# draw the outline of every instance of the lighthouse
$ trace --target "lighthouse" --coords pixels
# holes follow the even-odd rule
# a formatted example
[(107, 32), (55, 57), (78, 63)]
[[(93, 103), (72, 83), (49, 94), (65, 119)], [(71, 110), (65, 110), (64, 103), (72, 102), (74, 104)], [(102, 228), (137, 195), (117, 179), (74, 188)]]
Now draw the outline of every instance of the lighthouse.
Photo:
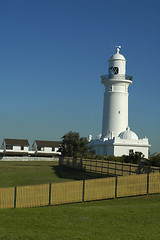
[(128, 88), (129, 86), (132, 82), (132, 77), (130, 76), (126, 76), (126, 61), (125, 57), (121, 54), (119, 53), (120, 51), (120, 47), (119, 45), (116, 49), (116, 53), (109, 59), (109, 63), (108, 74), (106, 75), (101, 76), (102, 81), (101, 81), (105, 88), (104, 97), (103, 114), (102, 133), (102, 137), (103, 139), (108, 138), (112, 138), (113, 136), (117, 136), (128, 127)]
[(126, 60), (124, 56), (120, 52), (121, 46), (116, 46), (116, 52), (108, 61), (108, 74), (102, 75), (101, 78), (101, 82), (104, 86), (105, 91), (104, 92), (103, 115), (102, 124), (102, 134), (99, 134), (93, 141), (90, 134), (89, 145), (95, 150), (97, 154), (108, 156), (109, 155), (113, 155), (117, 156), (128, 155), (135, 152), (142, 152), (147, 159), (148, 157), (148, 150), (150, 145), (147, 137), (139, 139), (136, 133), (130, 130), (128, 120), (128, 96), (129, 98), (128, 89), (132, 82), (132, 76), (126, 75)]

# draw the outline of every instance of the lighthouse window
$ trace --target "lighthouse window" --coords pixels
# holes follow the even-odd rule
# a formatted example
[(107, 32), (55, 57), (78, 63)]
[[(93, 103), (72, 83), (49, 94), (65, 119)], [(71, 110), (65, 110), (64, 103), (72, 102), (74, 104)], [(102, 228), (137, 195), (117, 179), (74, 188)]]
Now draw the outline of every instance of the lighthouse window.
[(119, 70), (118, 67), (110, 67), (109, 69), (109, 73), (113, 75), (114, 74), (118, 74)]

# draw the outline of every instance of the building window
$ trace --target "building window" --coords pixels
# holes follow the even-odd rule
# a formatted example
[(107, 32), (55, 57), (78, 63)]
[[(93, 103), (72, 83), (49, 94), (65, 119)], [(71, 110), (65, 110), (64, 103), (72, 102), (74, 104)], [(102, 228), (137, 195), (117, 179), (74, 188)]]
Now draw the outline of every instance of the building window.
[(21, 146), (21, 150), (24, 150), (24, 146)]
[(109, 88), (110, 93), (112, 90), (113, 92), (113, 87), (111, 85)]
[(55, 147), (52, 147), (52, 151), (55, 152)]
[(9, 150), (13, 150), (13, 146), (11, 145), (6, 145), (6, 149)]
[(40, 151), (44, 151), (44, 147), (37, 147), (37, 150)]
[(110, 67), (109, 70), (109, 74), (114, 75), (114, 74), (118, 74), (119, 70), (118, 67)]

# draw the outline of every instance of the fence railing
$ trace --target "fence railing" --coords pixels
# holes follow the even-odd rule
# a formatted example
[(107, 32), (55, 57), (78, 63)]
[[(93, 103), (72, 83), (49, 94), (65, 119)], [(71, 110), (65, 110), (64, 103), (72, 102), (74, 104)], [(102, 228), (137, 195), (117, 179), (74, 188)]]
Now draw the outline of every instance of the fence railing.
[(136, 174), (160, 172), (160, 168), (153, 167), (149, 166), (146, 166), (142, 164), (140, 165), (128, 163), (120, 162), (116, 162), (107, 160), (89, 159), (85, 159), (71, 158), (65, 157), (67, 158), (60, 158), (59, 163), (61, 166), (65, 166), (77, 169), (79, 169), (91, 172), (107, 175), (119, 176)]
[(142, 195), (149, 194), (160, 193), (160, 173), (150, 173), (145, 174), (129, 175), (123, 176), (119, 176), (107, 178), (101, 178), (89, 180), (84, 180), (68, 182), (47, 184), (28, 186), (21, 186), (6, 188), (0, 188), (0, 208), (18, 208), (33, 207), (53, 205), (69, 203), (81, 202), (114, 198), (130, 196)]

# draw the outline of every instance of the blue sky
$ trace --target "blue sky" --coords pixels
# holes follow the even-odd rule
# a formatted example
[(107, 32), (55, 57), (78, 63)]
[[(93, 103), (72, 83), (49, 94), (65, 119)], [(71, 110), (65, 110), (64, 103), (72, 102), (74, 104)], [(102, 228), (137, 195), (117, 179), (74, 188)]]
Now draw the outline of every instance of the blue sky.
[(115, 51), (115, 45), (122, 45), (121, 52), (127, 60), (127, 74), (133, 76), (133, 82), (129, 90), (129, 124), (131, 129), (136, 132), (139, 137), (148, 137), (152, 146), (150, 152), (160, 151), (160, 129), (159, 124), (160, 120), (160, 97), (159, 93), (160, 81), (159, 71), (160, 41), (160, 0), (154, 0), (125, 1), (92, 0), (0, 0), (0, 81), (1, 85), (0, 104), (0, 144), (4, 138), (28, 138), (31, 145), (34, 139), (49, 140), (60, 140), (63, 135), (70, 131), (78, 131), (82, 137), (91, 134), (95, 137), (101, 132), (104, 88), (99, 77), (108, 71), (108, 65), (107, 61)]

